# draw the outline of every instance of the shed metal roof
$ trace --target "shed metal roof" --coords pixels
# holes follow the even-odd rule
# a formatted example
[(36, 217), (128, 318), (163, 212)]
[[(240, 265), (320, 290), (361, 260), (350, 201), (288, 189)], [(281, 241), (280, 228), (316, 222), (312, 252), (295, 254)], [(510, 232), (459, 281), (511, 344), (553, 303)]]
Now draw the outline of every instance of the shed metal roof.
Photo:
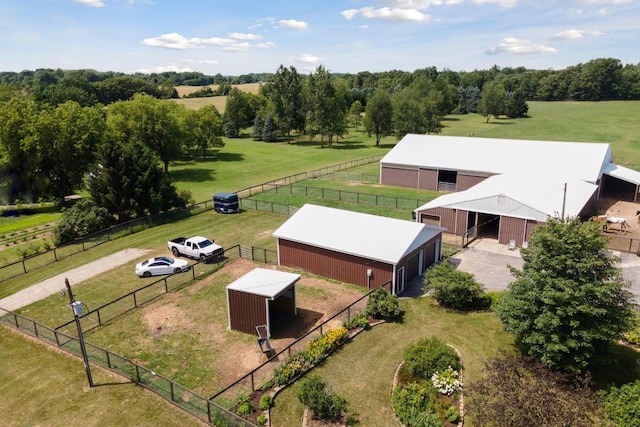
[(292, 285), (296, 283), (302, 275), (293, 273), (261, 268), (255, 268), (225, 287), (228, 290), (235, 290), (274, 299), (284, 292)]
[(541, 174), (552, 172), (589, 182), (596, 183), (603, 173), (605, 166), (611, 163), (612, 156), (609, 144), (601, 143), (565, 142), (482, 138), (408, 134), (386, 155), (380, 161), (381, 165), (390, 164), (449, 170), (472, 171), (499, 174), (534, 170)]
[(280, 227), (273, 234), (276, 238), (289, 240), (326, 249), (392, 264), (396, 264), (406, 255), (441, 233), (442, 228), (409, 221), (308, 204), (305, 204)]
[(629, 168), (611, 163), (605, 167), (604, 172), (606, 174), (619, 179), (632, 183), (636, 185), (640, 185), (640, 172)]
[(477, 212), (523, 218), (546, 222), (549, 216), (560, 216), (564, 208), (565, 217), (577, 216), (597, 190), (596, 185), (576, 179), (551, 176), (537, 176), (525, 173), (517, 174), (494, 175), (464, 191), (443, 195), (416, 209), (415, 212), (438, 207), (461, 209)]

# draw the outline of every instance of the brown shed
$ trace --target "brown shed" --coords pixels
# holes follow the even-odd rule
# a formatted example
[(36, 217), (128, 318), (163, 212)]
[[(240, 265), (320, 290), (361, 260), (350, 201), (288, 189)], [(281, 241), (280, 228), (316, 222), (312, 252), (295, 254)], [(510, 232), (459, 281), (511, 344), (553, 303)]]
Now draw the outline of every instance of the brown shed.
[(295, 284), (300, 278), (299, 274), (260, 268), (256, 268), (226, 286), (227, 296), (228, 316), (229, 328), (251, 334), (256, 334), (256, 326), (266, 325), (268, 336), (271, 336), (272, 316), (277, 313), (293, 316), (297, 315)]
[(392, 283), (391, 291), (395, 294), (400, 293), (411, 280), (422, 275), (427, 268), (441, 259), (442, 228), (408, 221), (338, 209), (306, 204), (272, 234), (277, 238), (278, 264), (372, 289), (382, 286), (388, 282)]

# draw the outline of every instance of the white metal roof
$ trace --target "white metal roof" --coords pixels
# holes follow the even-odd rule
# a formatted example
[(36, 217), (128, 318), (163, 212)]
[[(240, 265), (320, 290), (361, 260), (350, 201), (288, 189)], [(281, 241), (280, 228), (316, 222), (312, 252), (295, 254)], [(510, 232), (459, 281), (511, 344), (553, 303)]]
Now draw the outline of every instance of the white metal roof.
[(605, 167), (604, 172), (608, 175), (632, 183), (636, 185), (640, 185), (640, 172), (625, 167), (610, 163)]
[(408, 134), (400, 141), (380, 161), (381, 165), (392, 164), (450, 170), (482, 172), (496, 174), (536, 170), (540, 175), (552, 172), (594, 183), (600, 178), (606, 165), (611, 164), (612, 156), (609, 144), (601, 143), (566, 142), (500, 139)]
[(272, 299), (274, 299), (286, 290), (300, 279), (301, 275), (293, 273), (261, 268), (255, 268), (225, 287), (228, 290), (235, 290), (266, 297)]
[(425, 243), (440, 233), (442, 229), (438, 227), (429, 226), (411, 221), (390, 218), (309, 204), (305, 204), (280, 227), (273, 234), (276, 238), (280, 238), (379, 261), (387, 263), (396, 264), (407, 254)]
[(465, 191), (447, 194), (439, 197), (416, 209), (415, 212), (438, 207), (453, 208), (498, 215), (502, 215), (536, 220), (546, 222), (549, 216), (560, 216), (564, 208), (565, 217), (577, 216), (581, 211), (597, 189), (596, 185), (573, 178), (565, 178), (554, 176), (538, 176), (532, 173), (512, 173), (492, 176)]

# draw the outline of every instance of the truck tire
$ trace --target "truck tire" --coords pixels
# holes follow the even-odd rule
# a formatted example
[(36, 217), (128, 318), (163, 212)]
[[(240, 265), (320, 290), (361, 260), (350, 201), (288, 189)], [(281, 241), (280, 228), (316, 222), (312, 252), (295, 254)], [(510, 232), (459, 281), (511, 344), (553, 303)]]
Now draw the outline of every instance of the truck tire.
[(172, 252), (175, 257), (179, 257), (180, 255), (180, 254), (177, 248), (175, 247), (173, 247), (172, 250)]
[(205, 261), (207, 257), (206, 254), (202, 253), (201, 253), (199, 257), (199, 258), (201, 261)]

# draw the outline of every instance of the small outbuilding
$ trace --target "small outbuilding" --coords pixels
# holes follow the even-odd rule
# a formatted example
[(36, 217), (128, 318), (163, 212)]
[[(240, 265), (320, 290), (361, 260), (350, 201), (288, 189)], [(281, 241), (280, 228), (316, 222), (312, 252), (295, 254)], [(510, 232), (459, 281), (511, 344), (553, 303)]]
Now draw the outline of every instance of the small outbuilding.
[(279, 228), (273, 234), (277, 239), (278, 263), (281, 265), (372, 289), (383, 286), (391, 282), (390, 291), (394, 294), (402, 292), (411, 280), (422, 275), (427, 268), (440, 260), (442, 251), (442, 228), (412, 221), (391, 218), (338, 209), (306, 204), (295, 213)]
[(271, 336), (272, 320), (275, 316), (287, 315), (293, 317), (297, 315), (295, 283), (300, 279), (301, 275), (282, 271), (260, 268), (256, 268), (226, 286), (227, 295), (228, 317), (229, 328), (235, 330), (252, 334), (257, 334), (256, 327), (265, 325), (269, 337)]

